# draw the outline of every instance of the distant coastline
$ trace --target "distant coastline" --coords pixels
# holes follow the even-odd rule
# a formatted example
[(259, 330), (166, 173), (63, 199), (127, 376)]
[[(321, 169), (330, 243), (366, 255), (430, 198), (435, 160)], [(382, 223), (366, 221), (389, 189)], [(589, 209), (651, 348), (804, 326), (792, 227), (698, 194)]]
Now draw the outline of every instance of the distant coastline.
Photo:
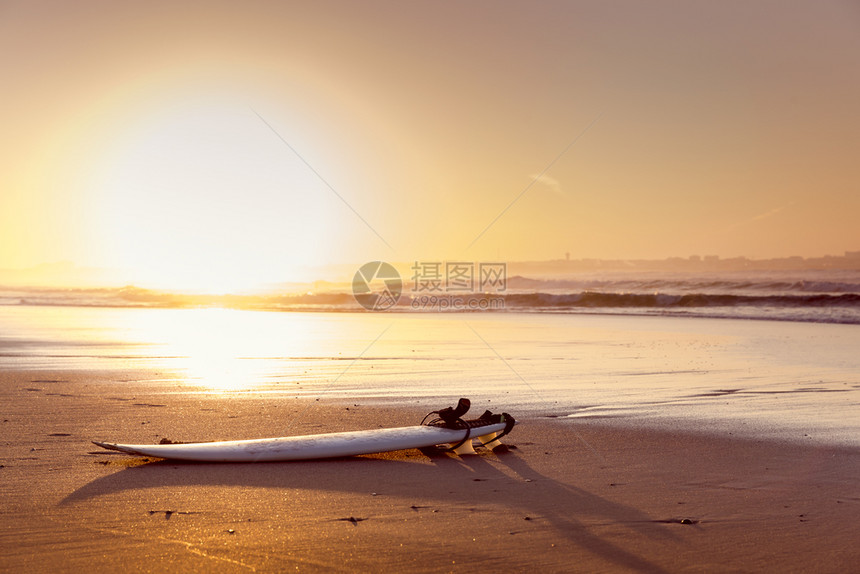
[(670, 271), (674, 272), (733, 271), (779, 271), (802, 270), (860, 270), (860, 251), (846, 251), (844, 255), (838, 256), (828, 255), (809, 258), (798, 256), (764, 259), (753, 259), (741, 256), (728, 258), (712, 255), (692, 255), (688, 257), (671, 257), (664, 259), (615, 259), (611, 260), (586, 258), (580, 259), (560, 259), (544, 261), (509, 262), (509, 273), (521, 274), (562, 275), (568, 273), (608, 271)]
[[(679, 257), (660, 259), (606, 259), (590, 258), (523, 261), (505, 261), (504, 257), (494, 261), (505, 263), (508, 277), (559, 278), (572, 275), (628, 272), (717, 273), (768, 271), (860, 271), (860, 251), (847, 251), (841, 256), (828, 255), (817, 257), (792, 256), (779, 258), (755, 259), (742, 256), (726, 258), (714, 255)], [(131, 283), (123, 277), (120, 271), (103, 268), (77, 266), (73, 262), (64, 261), (42, 264), (26, 269), (0, 269), (0, 287), (91, 289), (128, 287)], [(314, 276), (308, 280), (297, 280), (287, 277), (281, 282), (262, 286), (253, 292), (292, 292), (333, 288), (339, 284), (348, 284), (363, 261), (351, 264), (334, 264), (305, 269), (304, 273)], [(415, 261), (391, 262), (404, 277), (409, 277)], [(431, 261), (425, 258), (421, 262)]]

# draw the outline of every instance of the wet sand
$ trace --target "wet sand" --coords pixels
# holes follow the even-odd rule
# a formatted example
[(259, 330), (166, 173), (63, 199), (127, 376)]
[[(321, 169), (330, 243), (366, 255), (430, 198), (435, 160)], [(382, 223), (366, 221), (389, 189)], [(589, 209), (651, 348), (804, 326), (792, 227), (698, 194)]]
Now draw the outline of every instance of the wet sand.
[(860, 449), (627, 427), (585, 421), (526, 418), (507, 439), (513, 450), (500, 456), (486, 451), (470, 457), (411, 451), (317, 462), (248, 464), (200, 464), (150, 460), (97, 449), (90, 439), (143, 442), (253, 438), (416, 424), (430, 407), (387, 408), (354, 402), (322, 402), (249, 393), (227, 395), (182, 393), (148, 381), (154, 373), (3, 371), (0, 375), (2, 442), (0, 446), (0, 571), (122, 570), (127, 571), (464, 571), (469, 568), (548, 571), (747, 572), (847, 571), (860, 562), (856, 518), (860, 512)]

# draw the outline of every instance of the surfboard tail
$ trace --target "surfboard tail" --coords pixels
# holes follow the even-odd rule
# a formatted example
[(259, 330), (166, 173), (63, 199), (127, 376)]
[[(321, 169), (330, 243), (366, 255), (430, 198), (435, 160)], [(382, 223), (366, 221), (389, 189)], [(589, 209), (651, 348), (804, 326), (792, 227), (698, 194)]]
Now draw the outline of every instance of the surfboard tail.
[[(473, 421), (465, 421), (459, 417), (455, 420), (451, 421), (440, 416), (442, 425), (451, 428), (465, 428), (467, 432), (465, 438), (457, 443), (451, 443), (449, 450), (458, 455), (478, 454), (474, 451), (473, 438), (477, 438), (481, 445), (495, 452), (507, 451), (507, 447), (499, 440), (511, 431), (516, 423), (516, 419), (507, 413), (495, 414), (488, 410), (483, 413), (480, 418)], [(505, 428), (500, 431), (495, 431), (481, 435), (472, 436), (473, 427), (480, 432), (480, 426), (490, 423), (505, 423)], [(466, 400), (466, 408), (468, 408), (468, 399), (462, 399), (457, 409), (448, 408), (447, 410), (455, 412), (464, 405), (462, 401)]]

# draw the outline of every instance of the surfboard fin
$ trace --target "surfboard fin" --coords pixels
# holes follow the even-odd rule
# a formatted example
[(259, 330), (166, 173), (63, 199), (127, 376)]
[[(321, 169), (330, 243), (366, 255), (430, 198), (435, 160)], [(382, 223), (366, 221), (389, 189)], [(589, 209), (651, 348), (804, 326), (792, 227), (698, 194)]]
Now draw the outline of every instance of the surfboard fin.
[(500, 439), (509, 433), (513, 428), (516, 423), (516, 419), (507, 413), (503, 413), (500, 415), (496, 415), (487, 410), (481, 418), (487, 420), (497, 420), (505, 423), (505, 430), (492, 433), (478, 437), (483, 445), (491, 450), (500, 452), (504, 452), (508, 449), (504, 444), (500, 442)]
[(467, 438), (458, 445), (449, 449), (452, 452), (460, 456), (470, 454), (477, 454), (474, 448), (471, 440)]
[(492, 450), (503, 445), (498, 439), (500, 432), (494, 432), (489, 434), (476, 437), (479, 439), (483, 446), (491, 450)]

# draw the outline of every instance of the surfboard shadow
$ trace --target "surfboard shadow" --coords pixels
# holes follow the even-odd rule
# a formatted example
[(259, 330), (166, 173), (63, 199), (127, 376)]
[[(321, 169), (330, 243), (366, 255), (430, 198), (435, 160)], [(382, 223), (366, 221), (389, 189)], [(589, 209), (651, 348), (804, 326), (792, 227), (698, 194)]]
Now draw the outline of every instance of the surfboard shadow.
[[(524, 491), (525, 498), (508, 501), (515, 508), (540, 508), (539, 519), (546, 520), (569, 540), (612, 563), (634, 570), (653, 572), (666, 572), (651, 562), (626, 550), (591, 532), (586, 524), (575, 516), (588, 516), (613, 522), (622, 525), (638, 522), (652, 522), (652, 517), (633, 507), (617, 503), (580, 488), (547, 477), (530, 466), (522, 457), (514, 456), (499, 457), (500, 462), (520, 477), (523, 483), (533, 487)], [(654, 539), (677, 540), (677, 536), (665, 529), (635, 529), (636, 533)], [(480, 457), (462, 458), (462, 463), (483, 474), (489, 464)], [(550, 498), (554, 504), (548, 505), (538, 501)], [(529, 496), (528, 490), (536, 491)]]
[[(617, 565), (632, 569), (661, 572), (658, 566), (593, 533), (579, 517), (587, 517), (620, 525), (649, 522), (653, 518), (635, 508), (611, 501), (596, 494), (558, 481), (539, 472), (529, 465), (523, 456), (513, 451), (498, 456), (486, 451), (476, 455), (461, 457), (440, 452), (429, 457), (416, 450), (393, 453), (313, 461), (255, 463), (251, 473), (247, 463), (206, 463), (158, 461), (124, 469), (92, 481), (66, 496), (59, 505), (70, 505), (99, 497), (149, 489), (170, 489), (195, 487), (232, 487), (318, 491), (322, 490), (363, 495), (378, 493), (426, 505), (430, 500), (440, 508), (455, 506), (474, 508), (486, 505), (502, 505), (515, 515), (522, 515), (524, 527), (531, 521), (545, 521), (567, 541)], [(664, 528), (637, 529), (635, 533), (653, 538), (677, 538)]]

